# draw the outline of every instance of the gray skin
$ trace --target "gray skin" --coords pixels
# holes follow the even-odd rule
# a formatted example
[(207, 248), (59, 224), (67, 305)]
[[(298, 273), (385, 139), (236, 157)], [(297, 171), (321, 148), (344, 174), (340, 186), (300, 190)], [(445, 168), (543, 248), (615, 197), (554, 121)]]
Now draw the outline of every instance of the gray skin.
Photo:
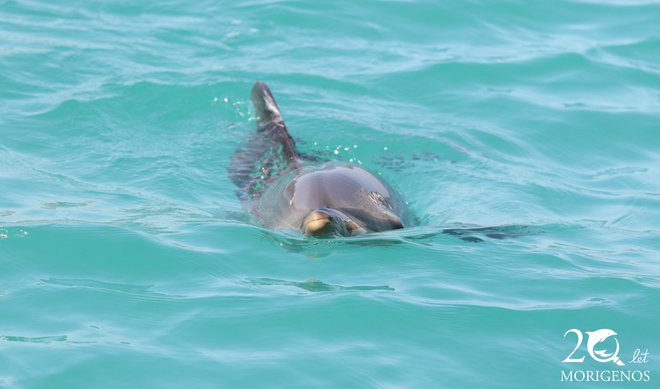
[(338, 162), (328, 162), (318, 165), (305, 165), (283, 121), (278, 107), (268, 87), (262, 82), (256, 82), (252, 90), (252, 100), (257, 118), (258, 130), (245, 147), (239, 148), (232, 158), (230, 176), (239, 188), (238, 193), (250, 211), (265, 227), (273, 229), (296, 229), (310, 236), (322, 237), (339, 236), (351, 236), (364, 233), (397, 229), (413, 224), (413, 218), (399, 195), (387, 183), (360, 166)]

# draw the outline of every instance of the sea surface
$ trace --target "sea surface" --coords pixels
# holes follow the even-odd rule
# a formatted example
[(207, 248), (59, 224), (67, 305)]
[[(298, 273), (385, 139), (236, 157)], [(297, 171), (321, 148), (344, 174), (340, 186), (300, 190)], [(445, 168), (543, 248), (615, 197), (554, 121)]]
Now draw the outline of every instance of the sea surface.
[[(639, 0), (303, 1), (244, 0), (230, 1), (0, 1), (0, 388), (546, 388), (657, 387), (660, 380), (660, 2)], [(304, 153), (365, 166), (397, 188), (419, 220), (419, 226), (355, 238), (309, 239), (294, 231), (272, 231), (259, 226), (241, 204), (227, 170), (233, 153), (256, 130), (249, 89), (256, 80), (265, 80), (274, 92), (291, 133)], [(598, 362), (589, 354), (588, 333), (602, 328), (617, 332), (594, 347), (621, 359)], [(620, 371), (633, 375), (628, 382), (586, 382), (585, 371)], [(583, 374), (584, 382), (561, 382), (563, 373)], [(632, 363), (635, 350), (648, 351), (646, 362)], [(649, 373), (650, 382), (634, 382), (636, 371)], [(584, 338), (574, 354), (579, 332)], [(584, 362), (561, 362), (570, 357)]]

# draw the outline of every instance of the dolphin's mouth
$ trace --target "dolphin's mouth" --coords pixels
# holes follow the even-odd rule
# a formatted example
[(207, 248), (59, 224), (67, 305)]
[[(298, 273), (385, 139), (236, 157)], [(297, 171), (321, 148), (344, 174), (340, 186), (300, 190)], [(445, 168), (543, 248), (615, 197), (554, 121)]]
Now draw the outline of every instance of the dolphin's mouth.
[(329, 219), (329, 216), (317, 216), (313, 217), (308, 217), (305, 222), (308, 224), (316, 222), (321, 220), (326, 221), (330, 220)]
[(315, 235), (324, 230), (326, 226), (331, 223), (330, 217), (316, 217), (312, 219), (305, 221), (304, 230), (307, 235)]
[(309, 236), (321, 237), (340, 236), (348, 237), (366, 232), (368, 231), (341, 211), (329, 208), (320, 208), (310, 212), (303, 222), (302, 229), (305, 234)]
[(343, 215), (338, 211), (331, 209), (321, 208), (310, 212), (308, 216), (304, 219), (302, 228), (305, 234), (309, 236), (323, 237), (336, 235), (343, 236), (350, 236), (350, 232), (347, 230)]

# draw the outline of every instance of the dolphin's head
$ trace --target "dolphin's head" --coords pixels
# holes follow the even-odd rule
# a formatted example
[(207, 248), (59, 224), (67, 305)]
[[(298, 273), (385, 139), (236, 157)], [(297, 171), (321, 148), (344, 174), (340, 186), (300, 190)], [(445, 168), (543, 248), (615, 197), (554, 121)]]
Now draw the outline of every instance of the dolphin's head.
[(595, 353), (602, 356), (603, 350), (595, 350), (595, 348), (598, 343), (603, 342), (611, 336), (618, 334), (610, 329), (601, 329), (594, 331), (585, 331), (588, 336), (587, 347), (589, 353), (593, 356)]
[(335, 209), (323, 207), (312, 211), (307, 215), (303, 221), (302, 229), (305, 234), (309, 236), (320, 237), (343, 236), (350, 236), (366, 232), (366, 230), (360, 226), (343, 212)]
[(593, 344), (601, 342), (614, 335), (618, 334), (610, 329), (599, 329), (601, 330), (591, 331), (586, 331), (589, 337), (589, 343), (593, 343)]

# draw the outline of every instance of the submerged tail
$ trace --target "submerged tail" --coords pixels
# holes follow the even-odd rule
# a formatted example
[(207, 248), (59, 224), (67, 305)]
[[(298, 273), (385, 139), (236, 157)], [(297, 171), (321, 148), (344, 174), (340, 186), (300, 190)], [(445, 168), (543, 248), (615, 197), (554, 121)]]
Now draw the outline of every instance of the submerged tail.
[(288, 171), (300, 167), (299, 156), (295, 144), (284, 123), (280, 111), (270, 90), (264, 82), (259, 81), (254, 84), (251, 97), (254, 107), (257, 123), (257, 133), (252, 136), (247, 145), (238, 149), (232, 157), (232, 162), (229, 170), (230, 176), (239, 189), (239, 197), (245, 200), (251, 199), (258, 196), (269, 181)]

